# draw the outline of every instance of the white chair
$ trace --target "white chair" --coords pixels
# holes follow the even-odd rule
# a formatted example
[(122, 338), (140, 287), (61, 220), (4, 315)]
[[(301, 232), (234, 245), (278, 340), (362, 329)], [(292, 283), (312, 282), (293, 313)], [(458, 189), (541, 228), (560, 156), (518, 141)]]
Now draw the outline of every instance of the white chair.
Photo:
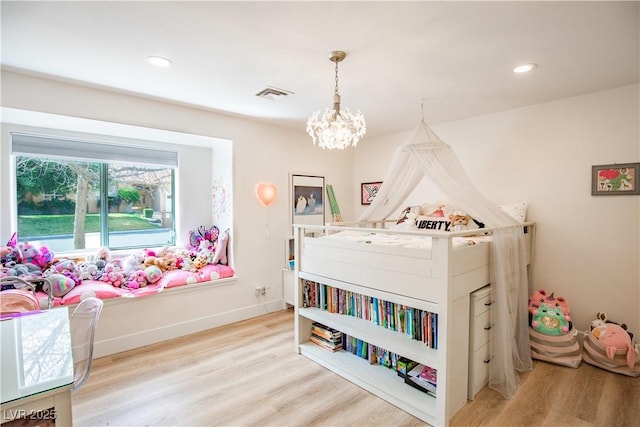
[(90, 297), (81, 301), (77, 306), (71, 315), (70, 324), (72, 351), (74, 367), (74, 384), (71, 391), (73, 392), (83, 385), (89, 377), (92, 363), (94, 339), (95, 330), (97, 326), (100, 314), (103, 307), (103, 301), (97, 298)]

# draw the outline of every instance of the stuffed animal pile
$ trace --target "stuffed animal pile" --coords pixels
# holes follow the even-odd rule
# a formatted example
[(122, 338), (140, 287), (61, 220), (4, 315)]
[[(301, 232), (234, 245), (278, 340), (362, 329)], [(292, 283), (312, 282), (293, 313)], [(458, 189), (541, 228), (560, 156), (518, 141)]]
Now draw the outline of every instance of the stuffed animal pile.
[(216, 226), (207, 229), (201, 225), (196, 232), (191, 231), (186, 249), (164, 247), (158, 250), (146, 249), (132, 253), (125, 257), (113, 257), (108, 248), (103, 248), (83, 259), (58, 258), (45, 246), (38, 248), (27, 242), (19, 243), (17, 233), (13, 234), (6, 246), (0, 246), (0, 277), (15, 276), (32, 279), (48, 278), (42, 281), (43, 290), (47, 292), (50, 285), (53, 296), (61, 298), (85, 280), (94, 280), (108, 283), (115, 287), (130, 289), (137, 289), (158, 282), (165, 272), (178, 269), (194, 271), (209, 264), (227, 264), (227, 246), (229, 238), (229, 229), (221, 234)]
[(582, 361), (578, 332), (572, 325), (570, 310), (567, 300), (562, 297), (555, 297), (553, 293), (549, 294), (543, 289), (538, 289), (529, 299), (529, 318), (530, 324), (529, 335), (532, 358), (572, 368), (578, 368)]

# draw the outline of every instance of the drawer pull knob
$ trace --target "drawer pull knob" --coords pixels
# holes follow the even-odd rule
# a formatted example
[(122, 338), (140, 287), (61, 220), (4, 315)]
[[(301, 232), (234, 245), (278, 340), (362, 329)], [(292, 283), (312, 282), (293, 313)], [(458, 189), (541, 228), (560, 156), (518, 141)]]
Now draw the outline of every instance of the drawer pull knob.
[(487, 326), (486, 327), (485, 325), (484, 330), (488, 330), (487, 331), (491, 329), (493, 327), (490, 325)]
[(492, 302), (488, 302), (483, 304), (486, 306), (490, 306), (492, 303)]
[(490, 360), (490, 358), (482, 361), (486, 364), (490, 363), (491, 358)]

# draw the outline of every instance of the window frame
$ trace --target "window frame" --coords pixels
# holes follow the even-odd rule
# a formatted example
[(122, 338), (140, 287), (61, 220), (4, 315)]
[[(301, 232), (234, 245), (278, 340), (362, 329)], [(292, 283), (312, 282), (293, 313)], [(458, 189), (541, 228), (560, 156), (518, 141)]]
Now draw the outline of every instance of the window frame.
[[(18, 230), (17, 169), (16, 162), (18, 157), (27, 157), (45, 159), (55, 159), (73, 161), (91, 162), (99, 165), (99, 196), (101, 201), (107, 201), (109, 190), (109, 168), (112, 163), (125, 163), (159, 167), (165, 167), (170, 170), (170, 185), (171, 197), (170, 204), (172, 219), (169, 231), (169, 241), (162, 245), (156, 245), (146, 242), (136, 245), (110, 247), (110, 235), (108, 219), (109, 211), (109, 204), (101, 202), (99, 210), (100, 218), (100, 246), (115, 251), (125, 251), (153, 246), (177, 245), (176, 202), (176, 171), (179, 167), (178, 156), (178, 150), (158, 149), (152, 146), (146, 146), (140, 145), (138, 140), (132, 140), (128, 143), (123, 143), (120, 138), (109, 141), (109, 137), (99, 138), (79, 138), (73, 135), (67, 136), (52, 134), (10, 130), (8, 134), (9, 138), (10, 174), (12, 184), (10, 211), (14, 230)], [(81, 155), (72, 156), (58, 155), (55, 148), (47, 147), (45, 143), (52, 143), (54, 147), (58, 148), (68, 143), (71, 148), (63, 148), (66, 152), (80, 151), (91, 152), (86, 159)], [(96, 159), (91, 148), (99, 147), (97, 151), (104, 153), (109, 158), (107, 161)], [(95, 251), (97, 248), (82, 248), (69, 251), (58, 252), (64, 255), (81, 252)], [(146, 158), (144, 162), (130, 162), (126, 156), (139, 154)], [(14, 137), (34, 143), (19, 146), (16, 151)], [(160, 153), (157, 164), (153, 163), (154, 159), (154, 153)], [(86, 144), (90, 148), (83, 147), (77, 144)], [(34, 153), (29, 153), (30, 147)]]

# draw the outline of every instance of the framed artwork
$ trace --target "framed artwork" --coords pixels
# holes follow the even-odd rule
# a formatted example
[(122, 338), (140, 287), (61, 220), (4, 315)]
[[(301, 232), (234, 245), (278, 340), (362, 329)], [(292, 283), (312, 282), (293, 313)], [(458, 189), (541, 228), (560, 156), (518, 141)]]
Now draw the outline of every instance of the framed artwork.
[(373, 200), (377, 194), (382, 183), (381, 181), (379, 182), (375, 182), (361, 183), (361, 205), (370, 205)]
[(628, 163), (624, 164), (619, 164), (597, 165), (592, 166), (592, 186), (591, 195), (636, 195), (640, 194), (640, 188), (638, 185), (638, 178), (640, 171), (640, 163)]
[(291, 174), (291, 188), (290, 209), (292, 221), (292, 225), (296, 224), (311, 225), (324, 225), (324, 203), (325, 181), (324, 177), (318, 176)]

